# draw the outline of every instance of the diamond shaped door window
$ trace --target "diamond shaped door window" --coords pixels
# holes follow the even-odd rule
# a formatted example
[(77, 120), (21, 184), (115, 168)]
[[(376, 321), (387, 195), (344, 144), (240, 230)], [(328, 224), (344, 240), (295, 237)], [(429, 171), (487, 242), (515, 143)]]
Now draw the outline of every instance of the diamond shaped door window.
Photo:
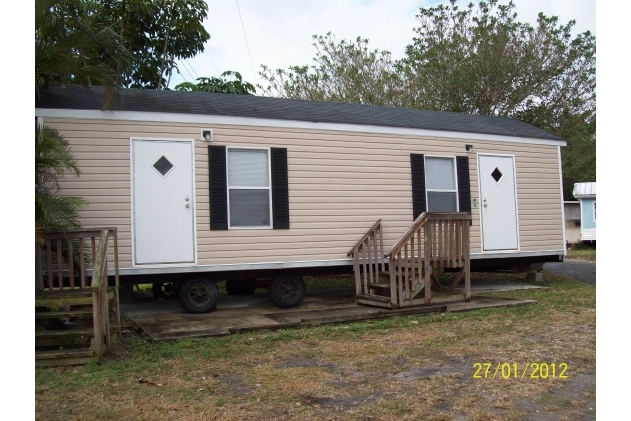
[(491, 178), (492, 176), (494, 180), (499, 183), (499, 182), (503, 176), (503, 175), (500, 170), (496, 167), (491, 174)]
[(174, 166), (163, 154), (153, 165), (154, 169), (155, 169), (160, 173), (162, 177), (165, 177), (174, 167)]

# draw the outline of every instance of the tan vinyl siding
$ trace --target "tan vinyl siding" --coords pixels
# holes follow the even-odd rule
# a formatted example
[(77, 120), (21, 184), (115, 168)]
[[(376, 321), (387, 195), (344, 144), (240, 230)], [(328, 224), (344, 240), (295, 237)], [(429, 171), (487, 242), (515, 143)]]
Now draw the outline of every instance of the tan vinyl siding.
[[(44, 123), (58, 128), (70, 143), (83, 173), (79, 179), (68, 178), (61, 183), (63, 194), (82, 196), (91, 203), (81, 216), (83, 226), (118, 226), (121, 267), (131, 267), (130, 141), (130, 137), (195, 139), (196, 209), (198, 265), (346, 259), (346, 253), (377, 219), (383, 218), (384, 245), (387, 249), (412, 222), (410, 153), (444, 156), (469, 156), (471, 196), (479, 199), (477, 164), (477, 152), (515, 155), (520, 241), (520, 251), (558, 250), (563, 248), (563, 236), (557, 146), (538, 145), (412, 136), (305, 129), (215, 125), (208, 127), (195, 124), (89, 120), (46, 118)], [(214, 145), (264, 147), (283, 147), (288, 149), (290, 230), (243, 230), (211, 231), (209, 222), (208, 143), (199, 140), (201, 128), (213, 128)], [(479, 209), (473, 209), (471, 253), (481, 253)], [(465, 152), (465, 144), (474, 144), (474, 153)]]

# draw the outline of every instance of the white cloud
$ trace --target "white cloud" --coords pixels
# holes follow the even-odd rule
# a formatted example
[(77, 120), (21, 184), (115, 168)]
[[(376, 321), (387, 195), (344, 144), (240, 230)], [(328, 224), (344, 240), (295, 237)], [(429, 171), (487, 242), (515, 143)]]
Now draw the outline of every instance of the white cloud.
[[(317, 2), (284, 0), (239, 0), (239, 6), (249, 45), (252, 61), (249, 56), (237, 5), (236, 0), (207, 0), (209, 8), (209, 19), (204, 23), (212, 38), (206, 43), (206, 52), (188, 61), (198, 76), (214, 76), (226, 70), (235, 70), (240, 72), (245, 80), (252, 83), (261, 82), (258, 72), (262, 63), (273, 69), (286, 68), (292, 65), (311, 64), (317, 50), (313, 47), (312, 36), (333, 33), (337, 39), (369, 38), (369, 48), (390, 51), (395, 59), (402, 57), (406, 46), (412, 42), (413, 28), (419, 26), (415, 17), (420, 7), (428, 7), (442, 2), (423, 0), (322, 0)], [(518, 19), (535, 24), (539, 12), (559, 17), (560, 23), (576, 20), (575, 33), (589, 30), (596, 34), (595, 13), (595, 0), (516, 0)], [(191, 81), (191, 75), (181, 66), (184, 78), (176, 73), (171, 80), (171, 87), (185, 79)], [(469, 1), (459, 1), (459, 6), (464, 7)]]

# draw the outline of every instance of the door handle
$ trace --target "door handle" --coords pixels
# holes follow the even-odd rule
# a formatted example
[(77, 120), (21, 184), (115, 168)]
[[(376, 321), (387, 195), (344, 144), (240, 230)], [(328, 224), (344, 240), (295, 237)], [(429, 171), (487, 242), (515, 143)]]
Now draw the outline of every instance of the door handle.
[(190, 204), (186, 204), (185, 206), (186, 208), (190, 208)]

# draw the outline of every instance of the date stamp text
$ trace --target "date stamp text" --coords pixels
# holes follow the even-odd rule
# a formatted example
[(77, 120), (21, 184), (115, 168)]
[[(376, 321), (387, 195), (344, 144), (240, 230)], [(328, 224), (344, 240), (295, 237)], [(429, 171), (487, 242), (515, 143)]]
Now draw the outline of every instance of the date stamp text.
[(559, 379), (568, 379), (568, 364), (563, 362), (559, 363), (533, 362), (522, 364), (515, 362), (499, 362), (495, 364), (488, 362), (478, 363), (473, 364), (474, 373), (473, 376), (474, 379)]

